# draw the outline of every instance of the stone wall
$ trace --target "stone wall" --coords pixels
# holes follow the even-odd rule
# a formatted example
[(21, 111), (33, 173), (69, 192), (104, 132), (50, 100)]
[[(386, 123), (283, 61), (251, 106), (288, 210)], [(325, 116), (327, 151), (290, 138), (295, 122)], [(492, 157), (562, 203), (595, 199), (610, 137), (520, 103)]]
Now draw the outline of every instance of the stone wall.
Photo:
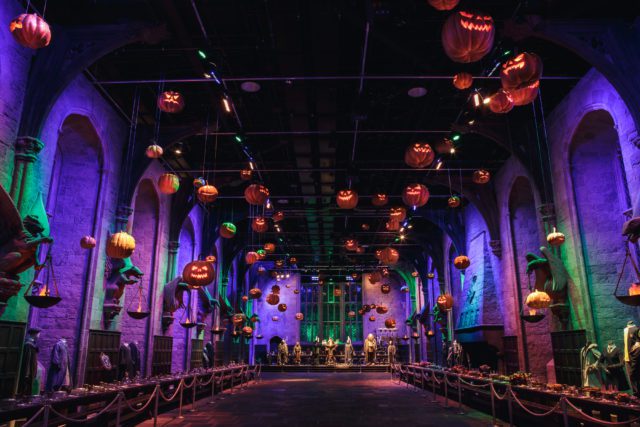
[[(395, 319), (397, 331), (390, 334), (399, 338), (406, 334), (410, 336), (411, 332), (410, 328), (406, 326), (405, 322), (411, 313), (410, 293), (404, 293), (399, 290), (405, 284), (404, 280), (396, 273), (392, 272), (388, 278), (383, 278), (382, 283), (388, 283), (391, 287), (390, 293), (384, 295), (381, 291), (381, 283), (372, 284), (369, 279), (369, 274), (362, 274), (362, 288), (363, 304), (370, 304), (383, 305), (388, 308), (388, 314), (379, 314), (372, 310), (370, 313), (366, 313), (363, 317), (363, 337), (366, 338), (370, 332), (376, 336), (381, 336), (380, 329), (385, 328), (385, 319), (390, 318)], [(375, 320), (371, 321), (369, 316), (374, 316)]]

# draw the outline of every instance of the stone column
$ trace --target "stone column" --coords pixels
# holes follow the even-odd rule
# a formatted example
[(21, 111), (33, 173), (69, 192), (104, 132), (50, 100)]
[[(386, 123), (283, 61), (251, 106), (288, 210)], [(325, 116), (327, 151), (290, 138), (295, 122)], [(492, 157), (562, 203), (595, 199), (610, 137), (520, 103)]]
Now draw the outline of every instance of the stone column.
[[(128, 230), (129, 217), (133, 214), (133, 210), (130, 206), (126, 205), (119, 205), (116, 210), (116, 231)], [(127, 231), (130, 232), (130, 230)]]
[(32, 172), (32, 165), (37, 159), (38, 155), (45, 145), (39, 138), (23, 136), (17, 138), (15, 146), (15, 164), (10, 191), (10, 194), (19, 212), (23, 213), (25, 201), (29, 200), (29, 186), (34, 184), (31, 178)]
[[(167, 263), (166, 278), (165, 283), (167, 283), (174, 279), (176, 271), (176, 265), (177, 255), (179, 248), (179, 241), (168, 241), (168, 252)], [(165, 312), (163, 309), (162, 318), (162, 328), (164, 334), (174, 321), (173, 313), (169, 312)], [(164, 300), (163, 303), (164, 306)]]

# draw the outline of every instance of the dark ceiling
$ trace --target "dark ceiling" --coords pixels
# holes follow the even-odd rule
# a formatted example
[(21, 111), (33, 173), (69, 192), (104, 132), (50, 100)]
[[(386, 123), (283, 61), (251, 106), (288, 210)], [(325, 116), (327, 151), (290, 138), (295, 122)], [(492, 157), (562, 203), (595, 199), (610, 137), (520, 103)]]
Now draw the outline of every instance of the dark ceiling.
[[(543, 111), (550, 112), (586, 72), (590, 65), (569, 51), (542, 40), (524, 40), (516, 44), (500, 34), (505, 20), (531, 13), (558, 19), (623, 19), (603, 12), (602, 3), (564, 0), (530, 1), (498, 0), (482, 2), (482, 9), (496, 20), (497, 31), (494, 51), (477, 64), (454, 64), (443, 52), (440, 37), (441, 25), (448, 12), (437, 12), (424, 0), (241, 0), (94, 0), (63, 0), (48, 3), (47, 18), (53, 24), (71, 26), (115, 23), (127, 20), (152, 21), (166, 24), (168, 37), (158, 45), (132, 44), (100, 59), (86, 71), (128, 118), (136, 92), (141, 96), (139, 124), (153, 128), (156, 123), (155, 97), (161, 88), (179, 90), (186, 98), (186, 109), (178, 115), (161, 114), (160, 135), (180, 126), (192, 126), (199, 131), (180, 140), (182, 155), (166, 150), (165, 164), (188, 177), (204, 175), (219, 188), (221, 197), (213, 206), (228, 212), (247, 211), (237, 170), (248, 166), (248, 154), (255, 159), (262, 180), (271, 190), (273, 205), (287, 214), (281, 235), (285, 250), (306, 264), (346, 265), (357, 261), (340, 249), (344, 238), (350, 235), (373, 247), (395, 241), (398, 233), (373, 233), (382, 230), (388, 211), (373, 209), (367, 196), (381, 191), (392, 195), (392, 204), (402, 204), (399, 196), (406, 183), (426, 182), (433, 196), (426, 208), (414, 214), (429, 219), (453, 215), (446, 206), (447, 197), (469, 183), (472, 170), (481, 166), (495, 173), (510, 155), (511, 145), (532, 143), (524, 130), (534, 128), (533, 107), (519, 107), (503, 118), (470, 107), (470, 91), (459, 91), (451, 85), (451, 75), (464, 70), (476, 76), (490, 76), (497, 64), (517, 51), (533, 51), (542, 57), (545, 70), (541, 87)], [(402, 159), (406, 145), (421, 140), (430, 143), (445, 156), (445, 170), (409, 170)], [(507, 129), (514, 138), (500, 143), (477, 133), (464, 134), (453, 157), (443, 142), (455, 125), (467, 126), (471, 120), (476, 125), (485, 121)], [(347, 212), (336, 209), (335, 192), (350, 185), (362, 195), (359, 209)], [(477, 79), (474, 86), (489, 95), (499, 87), (498, 79)], [(231, 115), (222, 110), (221, 97), (225, 92), (232, 101), (236, 111)], [(248, 80), (260, 84), (260, 90), (254, 93), (243, 91), (240, 85)], [(427, 94), (419, 98), (408, 97), (408, 89), (423, 86)], [(213, 68), (224, 83), (220, 85), (202, 76)], [(406, 245), (418, 245), (417, 230), (407, 234)], [(276, 237), (272, 233), (252, 239), (255, 245)], [(431, 226), (422, 224), (420, 233), (434, 234)], [(370, 224), (370, 233), (362, 233), (362, 222)], [(362, 260), (373, 261), (370, 248)], [(209, 137), (201, 132), (208, 120)], [(219, 135), (214, 131), (219, 119)], [(150, 141), (135, 141), (144, 146)], [(461, 2), (475, 6), (478, 2)]]

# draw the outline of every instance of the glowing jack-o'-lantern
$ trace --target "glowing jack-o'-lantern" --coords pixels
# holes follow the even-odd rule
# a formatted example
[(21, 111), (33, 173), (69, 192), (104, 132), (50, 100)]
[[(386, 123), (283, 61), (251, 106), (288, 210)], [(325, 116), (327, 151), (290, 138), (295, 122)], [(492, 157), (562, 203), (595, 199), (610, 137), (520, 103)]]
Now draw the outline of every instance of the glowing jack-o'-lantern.
[(472, 179), (473, 182), (480, 185), (487, 184), (490, 180), (490, 172), (486, 170), (482, 169), (480, 169), (473, 172)]
[(370, 283), (373, 284), (379, 283), (382, 279), (382, 276), (380, 272), (378, 271), (373, 271), (375, 272), (371, 272), (368, 277)]
[(519, 89), (528, 86), (532, 83), (539, 81), (542, 75), (543, 66), (542, 61), (538, 55), (531, 53), (524, 52), (506, 61), (502, 66), (500, 76), (503, 89), (508, 90)]
[(352, 310), (347, 313), (347, 316), (350, 318), (355, 318), (356, 316), (356, 312)]
[(282, 303), (278, 305), (277, 309), (281, 312), (285, 312), (287, 309), (288, 308), (286, 304)]
[(435, 277), (435, 273), (431, 272), (430, 271), (427, 275), (427, 278), (430, 279), (434, 279)]
[(243, 295), (241, 299), (242, 299), (243, 302), (247, 302), (249, 299), (250, 298), (246, 295)]
[(541, 309), (545, 309), (549, 307), (551, 303), (551, 299), (549, 295), (545, 292), (536, 290), (533, 290), (527, 297), (525, 301), (525, 305), (530, 308), (536, 310)]
[(255, 263), (259, 260), (259, 256), (256, 252), (252, 251), (250, 251), (245, 254), (245, 261), (247, 265), (251, 265)]
[(205, 261), (210, 263), (215, 264), (217, 260), (216, 256), (212, 255), (208, 255), (207, 257), (206, 255)]
[(565, 235), (562, 233), (557, 231), (555, 227), (554, 227), (552, 232), (548, 234), (546, 238), (548, 243), (552, 246), (558, 246), (562, 245), (565, 241)]
[(464, 255), (460, 255), (455, 258), (454, 259), (454, 264), (455, 268), (459, 270), (463, 270), (469, 267), (470, 265), (470, 259), (466, 256)]
[(233, 223), (229, 222), (224, 222), (220, 227), (219, 233), (222, 238), (224, 238), (229, 239), (234, 237), (237, 231), (236, 227)]
[(194, 260), (194, 261), (187, 263), (183, 269), (182, 275), (184, 282), (188, 284), (191, 288), (196, 288), (210, 284), (215, 279), (215, 270), (213, 264), (206, 261)]
[(304, 314), (300, 312), (299, 312), (295, 314), (295, 319), (299, 321), (305, 320), (304, 319)]
[(284, 266), (284, 260), (280, 259), (279, 259), (274, 262), (276, 268), (283, 268)]
[(382, 263), (392, 265), (397, 263), (399, 259), (399, 254), (398, 250), (392, 247), (388, 247), (383, 249), (380, 256), (380, 260)]
[(48, 23), (42, 18), (36, 14), (22, 14), (11, 21), (9, 28), (14, 40), (22, 46), (33, 49), (38, 49), (48, 46), (51, 40), (51, 32)]
[(460, 197), (456, 196), (450, 196), (448, 199), (447, 203), (450, 208), (456, 208), (460, 206), (461, 205), (461, 201)]
[(400, 228), (400, 222), (396, 220), (391, 219), (385, 223), (385, 227), (387, 231), (398, 231)]
[(249, 326), (246, 326), (242, 328), (242, 334), (246, 337), (248, 338), (252, 336), (253, 332), (253, 328)]
[(106, 255), (115, 259), (122, 259), (130, 257), (133, 253), (136, 247), (135, 240), (132, 236), (125, 232), (123, 231), (112, 234), (109, 238), (106, 245)]
[(535, 100), (538, 94), (540, 81), (536, 81), (528, 85), (518, 89), (513, 89), (509, 90), (509, 94), (510, 94), (513, 100), (515, 106), (521, 106), (529, 104)]
[(269, 305), (276, 305), (278, 304), (280, 300), (279, 295), (278, 295), (271, 293), (267, 295), (266, 300)]
[(379, 193), (372, 196), (372, 200), (371, 202), (373, 206), (380, 207), (385, 206), (388, 202), (388, 198), (387, 194)]
[(180, 92), (174, 91), (163, 91), (158, 97), (157, 102), (158, 108), (162, 111), (166, 113), (179, 113), (184, 109), (185, 105), (185, 101), (183, 96)]
[(267, 231), (268, 229), (268, 223), (265, 217), (257, 217), (253, 219), (252, 224), (251, 226), (253, 231), (257, 233), (263, 233)]
[(254, 205), (263, 205), (267, 200), (270, 194), (268, 189), (264, 186), (260, 184), (251, 184), (245, 189), (244, 194), (245, 199), (249, 204)]
[(397, 324), (395, 319), (393, 318), (387, 318), (384, 323), (386, 328), (391, 329), (395, 329)]
[(430, 328), (427, 332), (427, 337), (429, 338), (433, 338), (435, 335), (435, 331), (431, 329)]
[(416, 271), (412, 271), (411, 273), (412, 277), (417, 278), (419, 275), (420, 274)]
[(197, 191), (197, 196), (199, 200), (203, 203), (213, 203), (217, 199), (218, 195), (218, 191), (216, 187), (212, 185), (208, 184), (200, 187)]
[(262, 295), (262, 291), (258, 288), (251, 288), (249, 292), (249, 298), (252, 299), (259, 299)]
[(81, 248), (86, 249), (91, 249), (95, 247), (96, 245), (96, 241), (94, 237), (90, 236), (83, 236), (80, 241), (80, 244)]
[(232, 316), (232, 322), (236, 327), (240, 326), (245, 322), (246, 318), (247, 317), (243, 314), (241, 313), (237, 313)]
[(240, 176), (241, 180), (246, 181), (250, 180), (251, 179), (253, 174), (252, 170), (248, 169), (244, 169), (240, 171)]
[(428, 0), (428, 2), (431, 6), (440, 11), (446, 11), (451, 10), (457, 6), (460, 0)]
[(178, 176), (172, 173), (163, 173), (158, 179), (158, 187), (160, 191), (164, 194), (173, 194), (177, 192), (179, 188), (180, 184)]
[(337, 195), (336, 200), (339, 208), (344, 209), (352, 209), (356, 207), (358, 203), (358, 194), (355, 190), (347, 189), (345, 190), (340, 190)]
[(159, 158), (163, 155), (163, 151), (162, 147), (156, 144), (151, 144), (153, 145), (150, 145), (146, 148), (145, 153), (146, 157), (150, 158), (151, 159), (155, 159)]
[(435, 154), (430, 145), (425, 143), (418, 142), (411, 145), (405, 150), (405, 154), (404, 159), (407, 165), (413, 168), (423, 168), (427, 167), (432, 164), (435, 158)]
[(369, 231), (370, 229), (370, 225), (368, 223), (365, 223), (361, 224), (361, 229), (364, 231)]
[(454, 75), (453, 80), (453, 86), (460, 90), (465, 90), (471, 87), (473, 83), (473, 76), (469, 73), (465, 72), (461, 72)]
[(284, 212), (280, 211), (278, 211), (273, 214), (272, 219), (274, 222), (275, 223), (282, 221), (284, 218)]
[(399, 207), (394, 207), (390, 208), (390, 213), (389, 215), (391, 220), (397, 221), (400, 222), (404, 221), (406, 218), (406, 210), (404, 207), (398, 206)]
[(292, 256), (292, 257), (289, 258), (289, 263), (292, 264), (296, 264), (298, 260), (297, 259), (297, 258)]
[(494, 42), (495, 32), (494, 22), (491, 16), (460, 10), (451, 14), (444, 23), (442, 31), (442, 42), (445, 52), (450, 59), (456, 62), (463, 63), (476, 62), (482, 58), (491, 51)]
[(280, 294), (280, 291), (281, 289), (279, 285), (273, 285), (271, 288), (271, 293), (278, 295)]
[(515, 105), (511, 94), (503, 89), (499, 89), (495, 94), (490, 97), (489, 104), (489, 108), (493, 113), (500, 114), (505, 114), (511, 111)]
[(345, 242), (344, 246), (347, 251), (356, 251), (358, 247), (358, 241), (354, 239), (347, 239)]
[(391, 286), (388, 284), (382, 284), (381, 286), (381, 290), (382, 294), (389, 294), (391, 291)]
[(370, 317), (369, 315), (369, 320), (370, 322), (374, 322), (376, 319), (377, 318), (373, 315), (371, 315)]
[(265, 243), (263, 249), (268, 253), (274, 253), (276, 249), (276, 245), (274, 243), (268, 242), (269, 243)]
[(440, 311), (448, 311), (452, 309), (454, 303), (453, 298), (450, 294), (446, 293), (438, 296), (436, 302), (438, 307)]
[(422, 184), (415, 183), (407, 185), (405, 188), (402, 195), (402, 199), (404, 203), (410, 206), (420, 207), (424, 206), (428, 202), (430, 194), (428, 188)]

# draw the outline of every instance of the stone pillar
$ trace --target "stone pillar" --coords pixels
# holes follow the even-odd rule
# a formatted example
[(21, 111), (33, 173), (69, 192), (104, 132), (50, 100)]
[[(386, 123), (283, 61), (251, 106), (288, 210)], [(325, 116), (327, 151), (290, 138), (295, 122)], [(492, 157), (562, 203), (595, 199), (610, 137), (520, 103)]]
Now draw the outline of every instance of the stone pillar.
[(120, 231), (127, 230), (129, 233), (128, 227), (129, 217), (133, 214), (133, 210), (130, 206), (126, 205), (121, 205), (117, 207), (116, 214), (116, 231)]
[(31, 178), (32, 172), (32, 165), (37, 159), (38, 155), (44, 146), (43, 142), (37, 138), (24, 136), (17, 138), (15, 146), (15, 164), (10, 191), (10, 194), (19, 212), (23, 213), (25, 201), (29, 200), (29, 186), (34, 184)]
[[(179, 248), (179, 241), (168, 241), (168, 252), (167, 263), (166, 278), (165, 283), (167, 283), (174, 279), (176, 271), (176, 265), (177, 255)], [(173, 313), (163, 310), (162, 317), (162, 327), (163, 333), (166, 333), (169, 328), (174, 322), (174, 318)]]

